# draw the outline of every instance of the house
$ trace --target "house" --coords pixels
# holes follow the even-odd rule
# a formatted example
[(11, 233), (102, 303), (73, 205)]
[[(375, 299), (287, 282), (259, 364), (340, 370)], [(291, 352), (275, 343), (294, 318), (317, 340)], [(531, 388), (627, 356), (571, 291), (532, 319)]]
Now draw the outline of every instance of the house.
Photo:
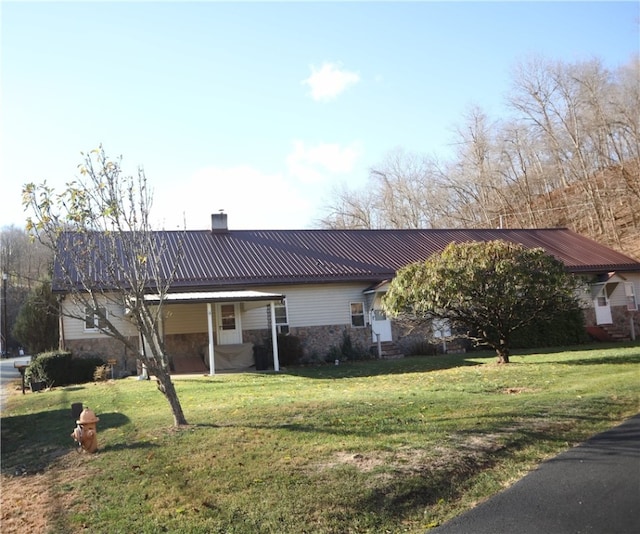
[[(499, 239), (519, 243), (527, 247), (541, 247), (564, 263), (568, 271), (584, 279), (581, 295), (588, 327), (604, 326), (634, 339), (640, 330), (638, 299), (640, 292), (640, 262), (564, 228), (540, 229), (329, 230), (229, 230), (225, 212), (212, 215), (212, 229), (186, 232), (162, 231), (162, 237), (173, 251), (183, 246), (184, 254), (169, 296), (165, 302), (162, 329), (166, 348), (176, 372), (210, 372), (251, 368), (254, 364), (254, 346), (273, 346), (273, 366), (278, 369), (278, 347), (273, 333), (290, 334), (299, 340), (306, 359), (321, 358), (347, 334), (353, 343), (368, 347), (392, 341), (405, 351), (412, 340), (381, 310), (381, 299), (398, 269), (412, 262), (423, 260), (452, 242), (486, 241)], [(95, 355), (117, 359), (121, 371), (134, 372), (137, 354), (128, 354), (121, 345), (98, 331), (94, 316), (87, 316), (85, 321), (63, 317), (61, 323), (61, 345), (78, 355)], [(128, 328), (130, 336), (138, 336), (133, 325), (127, 324), (125, 307), (111, 304), (107, 313)], [(73, 297), (62, 299), (62, 307), (74, 306)], [(54, 274), (54, 290), (64, 294), (64, 286), (57, 285)], [(148, 299), (158, 298), (150, 293)]]

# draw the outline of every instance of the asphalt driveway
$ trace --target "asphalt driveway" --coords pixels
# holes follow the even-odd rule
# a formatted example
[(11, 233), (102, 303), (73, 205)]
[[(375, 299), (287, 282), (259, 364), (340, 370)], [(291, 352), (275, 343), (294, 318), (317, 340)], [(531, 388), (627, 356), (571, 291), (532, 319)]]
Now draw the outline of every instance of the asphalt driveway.
[(466, 513), (435, 529), (428, 530), (429, 534), (626, 534), (640, 534), (640, 414), (610, 430), (595, 436), (584, 443), (545, 462), (511, 487)]

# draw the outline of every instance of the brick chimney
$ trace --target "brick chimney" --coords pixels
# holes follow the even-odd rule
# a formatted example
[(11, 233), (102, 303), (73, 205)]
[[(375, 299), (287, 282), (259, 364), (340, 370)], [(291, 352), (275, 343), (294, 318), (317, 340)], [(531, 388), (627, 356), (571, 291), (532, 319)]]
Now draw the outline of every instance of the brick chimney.
[(213, 233), (223, 233), (228, 232), (227, 218), (227, 214), (222, 211), (221, 209), (219, 213), (215, 213), (211, 215), (211, 224), (212, 222), (211, 228)]

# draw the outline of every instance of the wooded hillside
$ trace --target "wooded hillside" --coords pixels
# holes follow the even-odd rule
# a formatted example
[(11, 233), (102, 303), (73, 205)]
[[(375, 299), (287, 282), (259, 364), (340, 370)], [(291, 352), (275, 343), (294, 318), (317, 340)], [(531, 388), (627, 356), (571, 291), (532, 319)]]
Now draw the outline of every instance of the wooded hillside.
[(636, 56), (628, 64), (609, 70), (598, 59), (568, 64), (538, 58), (519, 65), (514, 70), (511, 89), (505, 100), (510, 116), (493, 121), (478, 107), (471, 108), (458, 126), (453, 140), (454, 156), (445, 162), (435, 157), (394, 150), (383, 162), (371, 169), (365, 188), (353, 190), (345, 186), (334, 192), (320, 225), (331, 228), (557, 227), (567, 227), (636, 258), (640, 257), (640, 61)]

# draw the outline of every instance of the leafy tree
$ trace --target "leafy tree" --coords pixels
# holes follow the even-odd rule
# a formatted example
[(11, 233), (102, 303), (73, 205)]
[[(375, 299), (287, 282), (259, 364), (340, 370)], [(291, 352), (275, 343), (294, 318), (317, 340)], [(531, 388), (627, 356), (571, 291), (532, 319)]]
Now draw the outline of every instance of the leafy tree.
[(398, 271), (383, 301), (384, 308), (391, 315), (430, 320), (448, 320), (453, 329), (459, 329), (477, 343), (489, 345), (497, 352), (499, 363), (508, 363), (513, 334), (539, 318), (557, 314), (576, 306), (574, 295), (575, 280), (565, 269), (562, 263), (540, 249), (527, 249), (521, 245), (498, 240), (489, 242), (451, 243), (441, 253), (434, 255), (424, 262), (411, 264)]
[(4, 285), (0, 307), (3, 324), (5, 319), (7, 324), (1, 326), (7, 330), (2, 332), (3, 341), (7, 343), (1, 349), (16, 352), (20, 343), (12, 333), (19, 312), (31, 291), (39, 284), (41, 279), (50, 273), (51, 261), (49, 251), (38, 243), (31, 240), (25, 230), (12, 225), (0, 228), (0, 271), (7, 279), (2, 281)]
[(51, 280), (43, 280), (40, 284), (32, 289), (29, 293), (17, 316), (12, 332), (13, 336), (17, 340), (33, 354), (52, 350), (58, 346), (58, 336), (59, 330), (57, 301), (51, 290)]
[[(88, 310), (96, 318), (95, 325), (102, 333), (119, 341), (140, 358), (157, 380), (158, 388), (170, 404), (175, 426), (187, 424), (176, 390), (170, 376), (169, 361), (160, 331), (164, 299), (172, 284), (182, 256), (181, 239), (170, 249), (162, 234), (153, 232), (150, 220), (152, 198), (144, 171), (139, 167), (136, 177), (124, 175), (120, 165), (121, 159), (111, 160), (101, 147), (84, 156), (84, 161), (79, 167), (81, 177), (66, 185), (66, 189), (57, 195), (46, 183), (37, 186), (32, 183), (23, 186), (23, 204), (35, 214), (27, 220), (27, 230), (50, 248), (54, 256), (53, 290), (69, 293), (76, 305), (64, 306), (63, 314), (84, 322)], [(124, 309), (139, 333), (142, 342), (125, 329)], [(159, 299), (159, 303), (150, 304), (144, 297), (151, 290)], [(113, 309), (124, 310), (119, 318), (108, 312), (105, 302)]]

